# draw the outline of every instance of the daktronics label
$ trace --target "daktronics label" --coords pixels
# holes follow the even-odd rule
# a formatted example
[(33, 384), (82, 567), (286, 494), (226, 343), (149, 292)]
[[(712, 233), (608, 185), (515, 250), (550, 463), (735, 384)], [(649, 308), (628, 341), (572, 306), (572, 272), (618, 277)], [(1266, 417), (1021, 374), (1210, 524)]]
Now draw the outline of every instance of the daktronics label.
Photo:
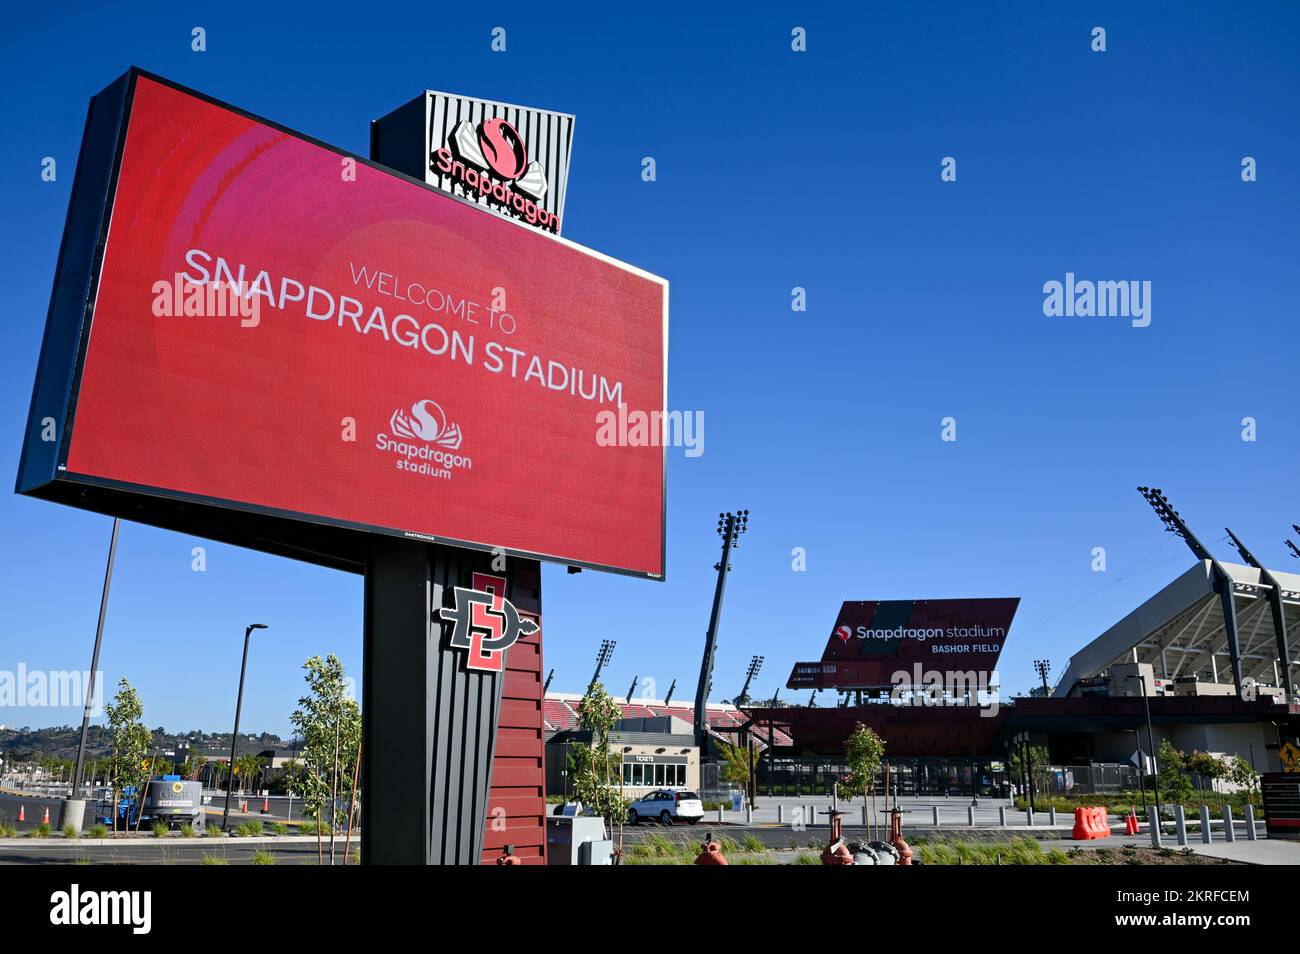
[[(111, 217), (61, 479), (105, 483), (168, 496), (518, 553), (654, 577), (663, 574), (663, 448), (599, 445), (597, 412), (623, 405), (652, 412), (665, 408), (667, 284), (660, 278), (512, 222), (155, 79), (136, 75), (111, 205)], [(505, 123), (486, 124), (474, 134), (493, 175), (514, 174), (511, 189), (550, 192)], [(212, 315), (202, 305), (214, 289), (236, 292), (245, 308)]]

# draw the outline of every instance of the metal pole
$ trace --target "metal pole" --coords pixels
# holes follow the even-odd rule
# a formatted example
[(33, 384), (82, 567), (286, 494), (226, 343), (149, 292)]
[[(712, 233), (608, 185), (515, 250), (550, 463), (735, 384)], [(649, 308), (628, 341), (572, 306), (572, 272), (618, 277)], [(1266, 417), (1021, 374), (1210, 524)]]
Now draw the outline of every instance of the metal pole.
[(231, 797), (233, 788), (236, 746), (242, 706), (242, 696), (244, 687), (249, 645), (252, 629), (251, 625), (246, 631), (237, 703), (231, 749), (225, 806), (222, 825), (223, 832), (228, 830)]
[(72, 798), (77, 798), (80, 788), (83, 774), (89, 722), (99, 667), (99, 662), (103, 633), (120, 526), (120, 519), (114, 517), (93, 651), (90, 681), (87, 690), (79, 743), (73, 777)]
[(695, 701), (695, 741), (703, 758), (707, 745), (707, 717), (706, 710), (708, 690), (710, 685), (721, 609), (733, 540), (736, 529), (736, 515), (728, 513), (725, 519), (721, 560), (718, 567), (718, 574), (708, 629), (706, 635), (706, 643)]
[(1142, 686), (1144, 705), (1148, 734), (1148, 743), (1151, 753), (1153, 772), (1157, 779), (1154, 794), (1158, 819), (1163, 816), (1158, 781), (1158, 763), (1155, 749), (1151, 717), (1144, 674), (1140, 673), (1138, 675)]

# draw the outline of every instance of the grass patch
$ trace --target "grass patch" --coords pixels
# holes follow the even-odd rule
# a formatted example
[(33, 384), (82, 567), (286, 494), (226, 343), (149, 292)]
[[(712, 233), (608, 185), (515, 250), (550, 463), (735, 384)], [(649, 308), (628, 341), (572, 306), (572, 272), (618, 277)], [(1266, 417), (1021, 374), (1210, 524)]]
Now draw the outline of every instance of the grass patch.
[(189, 838), (196, 837), (198, 833), (193, 825), (189, 823), (183, 823), (180, 827), (180, 833), (183, 838)]
[(744, 851), (754, 853), (761, 853), (767, 850), (767, 847), (763, 841), (753, 834), (747, 834), (741, 841), (741, 846)]
[(229, 861), (225, 858), (209, 854), (204, 854), (201, 863), (203, 865), (229, 865)]
[(275, 865), (279, 863), (276, 857), (272, 852), (264, 850), (258, 850), (253, 853), (251, 861), (253, 865)]
[(152, 831), (155, 837), (163, 838), (167, 836), (170, 830), (168, 825), (160, 821), (161, 822), (155, 822), (152, 826)]
[(69, 864), (80, 866), (89, 866), (92, 860), (88, 857), (82, 856), (73, 859)]
[(80, 837), (80, 831), (74, 826), (69, 824), (63, 827), (63, 834), (66, 839), (76, 839)]
[(821, 860), (819, 856), (810, 853), (800, 853), (793, 864), (800, 865), (821, 865)]
[(39, 824), (30, 832), (28, 837), (35, 838), (42, 838), (49, 837), (52, 831), (50, 824), (43, 822)]
[(233, 830), (233, 834), (237, 837), (253, 837), (260, 836), (263, 832), (263, 826), (261, 821), (256, 819), (243, 822), (237, 825)]
[(86, 837), (94, 839), (105, 839), (108, 835), (108, 827), (101, 823), (97, 823), (86, 829)]
[(268, 829), (272, 835), (281, 836), (287, 835), (290, 833), (290, 829), (288, 825), (280, 822), (274, 822), (269, 824)]
[(300, 833), (304, 834), (315, 835), (317, 834), (328, 837), (331, 833), (332, 828), (329, 822), (325, 820), (308, 819), (303, 822), (300, 827)]
[(207, 822), (205, 828), (205, 837), (215, 838), (222, 837), (223, 833), (220, 825), (214, 822)]
[(1059, 849), (1044, 853), (1036, 840), (1026, 835), (1011, 840), (985, 843), (958, 841), (942, 841), (924, 842), (914, 847), (923, 863), (933, 865), (1024, 865), (1067, 864), (1069, 860), (1065, 852)]

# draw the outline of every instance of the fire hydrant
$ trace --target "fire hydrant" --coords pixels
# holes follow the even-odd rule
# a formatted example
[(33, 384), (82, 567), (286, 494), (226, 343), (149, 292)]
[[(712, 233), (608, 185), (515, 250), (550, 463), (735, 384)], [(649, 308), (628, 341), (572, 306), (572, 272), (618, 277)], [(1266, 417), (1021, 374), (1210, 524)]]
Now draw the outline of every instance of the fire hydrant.
[(853, 855), (842, 837), (842, 828), (841, 813), (833, 808), (830, 813), (831, 825), (830, 840), (822, 852), (821, 861), (823, 865), (854, 865)]
[(708, 832), (699, 854), (693, 864), (702, 865), (729, 865), (721, 850), (720, 844), (713, 839), (713, 832)]
[(912, 865), (913, 851), (902, 836), (901, 812), (896, 806), (891, 813), (891, 834), (890, 843), (899, 853), (898, 865)]

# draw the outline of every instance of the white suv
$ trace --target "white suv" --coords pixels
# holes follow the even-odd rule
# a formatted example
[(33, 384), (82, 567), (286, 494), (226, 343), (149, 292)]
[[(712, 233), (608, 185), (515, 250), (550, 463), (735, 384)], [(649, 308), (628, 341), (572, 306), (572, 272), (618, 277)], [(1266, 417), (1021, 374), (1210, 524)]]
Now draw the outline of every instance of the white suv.
[(656, 819), (666, 826), (672, 825), (676, 821), (683, 821), (695, 826), (704, 816), (703, 806), (696, 793), (688, 791), (659, 790), (647, 794), (630, 805), (628, 813), (628, 822), (634, 825), (647, 818)]

